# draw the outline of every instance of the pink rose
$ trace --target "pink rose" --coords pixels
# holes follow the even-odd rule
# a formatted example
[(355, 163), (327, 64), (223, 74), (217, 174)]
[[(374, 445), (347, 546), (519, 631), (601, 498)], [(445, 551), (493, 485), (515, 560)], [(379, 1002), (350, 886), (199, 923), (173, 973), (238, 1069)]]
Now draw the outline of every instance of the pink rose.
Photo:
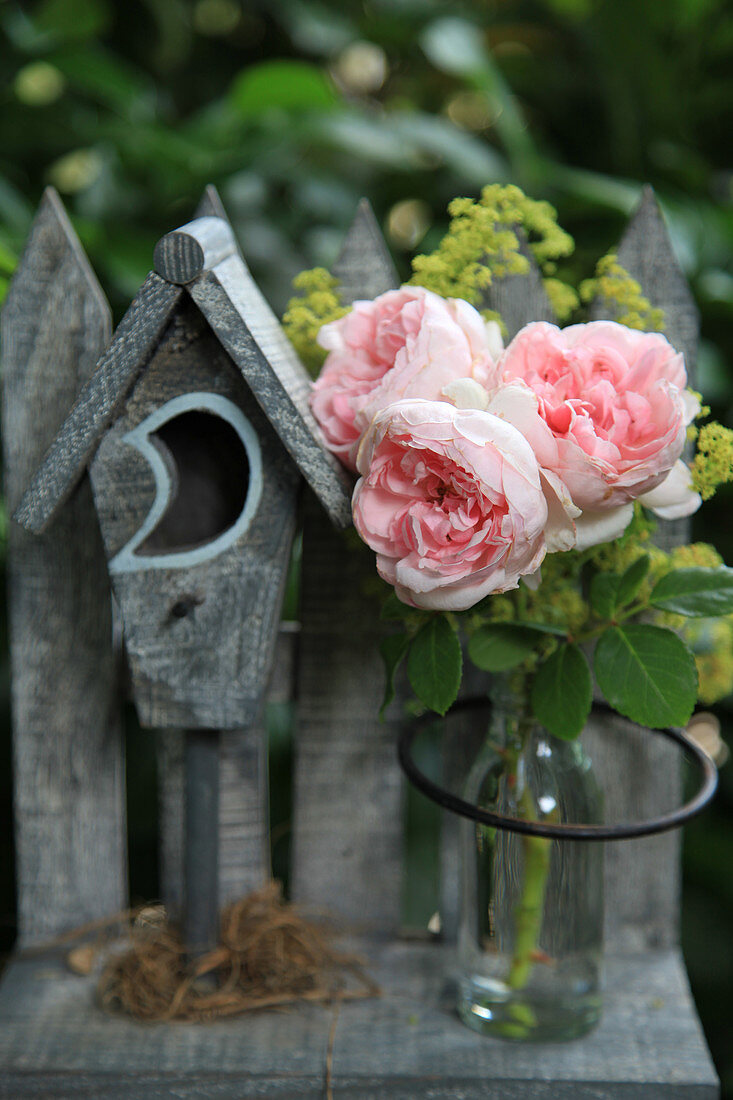
[(465, 301), (443, 298), (422, 288), (405, 286), (370, 301), (358, 301), (345, 317), (322, 327), (317, 341), (330, 352), (311, 395), (311, 406), (325, 436), (327, 446), (350, 468), (355, 469), (359, 443), (377, 410), (403, 398), (441, 399), (443, 387), (458, 378), (472, 378), (485, 386), (494, 375), (494, 359), (502, 349), (496, 326), (487, 326), (478, 311)]
[(488, 409), (515, 424), (531, 443), (541, 466), (559, 475), (577, 506), (592, 513), (619, 508), (662, 483), (680, 458), (686, 436), (686, 425), (694, 414), (694, 402), (685, 390), (687, 380), (683, 358), (661, 334), (642, 333), (605, 320), (561, 329), (543, 322), (529, 324), (517, 334), (505, 351), (498, 369), (508, 392), (495, 391)]
[(393, 404), (376, 414), (359, 451), (358, 464), (361, 475), (353, 496), (353, 518), (360, 536), (376, 552), (379, 575), (393, 585), (399, 598), (408, 605), (437, 610), (464, 610), (486, 595), (518, 587), (519, 577), (535, 573), (548, 550), (569, 549), (574, 543), (574, 527), (562, 500), (563, 486), (543, 480), (531, 447), (513, 426), (481, 410), (458, 409), (448, 403), (414, 399)]

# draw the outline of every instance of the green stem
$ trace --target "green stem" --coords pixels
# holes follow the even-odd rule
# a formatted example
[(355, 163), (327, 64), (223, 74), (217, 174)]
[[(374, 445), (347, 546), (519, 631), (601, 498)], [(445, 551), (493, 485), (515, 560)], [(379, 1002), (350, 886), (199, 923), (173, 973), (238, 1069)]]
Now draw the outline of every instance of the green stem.
[(522, 989), (527, 985), (534, 964), (533, 955), (537, 948), (542, 920), (546, 887), (550, 861), (550, 839), (532, 836), (522, 836), (524, 854), (524, 872), (522, 894), (515, 913), (515, 935), (514, 950), (506, 983), (513, 989)]
[[(530, 977), (534, 963), (533, 955), (537, 949), (541, 927), (546, 889), (550, 865), (551, 839), (524, 834), (521, 838), (524, 860), (521, 896), (515, 911), (515, 930), (514, 947), (507, 982), (510, 988), (518, 990), (525, 987)], [(520, 813), (526, 820), (537, 820), (537, 814), (532, 796), (526, 781), (517, 803)], [(512, 763), (515, 776), (517, 759), (525, 747), (528, 733), (525, 731), (521, 746)]]

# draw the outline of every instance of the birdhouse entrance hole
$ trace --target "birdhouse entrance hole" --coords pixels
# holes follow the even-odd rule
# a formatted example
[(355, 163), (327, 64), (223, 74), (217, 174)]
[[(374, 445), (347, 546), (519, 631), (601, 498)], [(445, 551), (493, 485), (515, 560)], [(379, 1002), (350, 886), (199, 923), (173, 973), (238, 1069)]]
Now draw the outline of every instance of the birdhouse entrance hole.
[(245, 532), (257, 510), (262, 490), (262, 462), (258, 435), (239, 407), (220, 394), (183, 394), (158, 409), (124, 437), (124, 442), (138, 450), (147, 460), (155, 476), (155, 500), (142, 527), (110, 563), (111, 572), (125, 572), (154, 568), (187, 568), (222, 553)]
[(155, 528), (137, 549), (137, 555), (166, 553), (192, 549), (210, 542), (233, 527), (245, 508), (250, 474), (247, 453), (241, 438), (231, 424), (210, 412), (196, 410), (184, 413), (169, 421), (149, 437), (170, 469), (172, 492), (167, 509)]

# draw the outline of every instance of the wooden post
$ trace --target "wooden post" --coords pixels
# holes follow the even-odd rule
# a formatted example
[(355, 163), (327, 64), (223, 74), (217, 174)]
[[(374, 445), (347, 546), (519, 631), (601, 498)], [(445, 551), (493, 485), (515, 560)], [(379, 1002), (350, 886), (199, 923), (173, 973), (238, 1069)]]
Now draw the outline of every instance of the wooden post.
[[(681, 832), (676, 831), (645, 839), (606, 845), (606, 942), (611, 949), (640, 950), (676, 944), (679, 938), (679, 922), (681, 879), (680, 856)], [(651, 186), (645, 188), (638, 208), (624, 232), (617, 251), (619, 262), (637, 279), (651, 304), (665, 311), (664, 334), (674, 347), (684, 353), (688, 377), (694, 383), (699, 321), (696, 306), (673, 251), (664, 220)], [(616, 789), (610, 794), (619, 814), (630, 820), (655, 814), (670, 804), (671, 792), (681, 791), (677, 756), (656, 738), (650, 738), (642, 759), (635, 738), (623, 740), (623, 720), (616, 720), (617, 736), (614, 742), (589, 730), (590, 757), (610, 776), (618, 777)], [(688, 519), (660, 522), (654, 539), (665, 550), (688, 540), (690, 527)], [(594, 317), (608, 316), (609, 303), (595, 302), (590, 309)]]
[(206, 730), (190, 730), (185, 733), (185, 891), (184, 936), (192, 960), (212, 949), (218, 941), (219, 923), (219, 807), (220, 731)]
[[(381, 722), (376, 717), (385, 677), (377, 646), (381, 631), (378, 603), (364, 591), (365, 581), (373, 575), (373, 555), (366, 548), (358, 555), (333, 528), (314, 501), (306, 501), (301, 589), (301, 624), (293, 831), (293, 894), (298, 901), (327, 908), (368, 931), (396, 933), (400, 925), (402, 866), (402, 781), (395, 750), (398, 721)], [(334, 268), (344, 302), (373, 297), (398, 285), (398, 279), (368, 202), (362, 202)]]
[[(58, 520), (39, 538), (11, 522), (9, 532), (9, 597), (13, 713), (19, 936), (22, 945), (37, 943), (86, 921), (106, 916), (125, 907), (127, 891), (123, 764), (118, 658), (113, 645), (111, 602), (107, 569), (89, 484), (86, 478)], [(84, 382), (89, 378), (110, 334), (110, 310), (55, 192), (47, 190), (2, 312), (2, 354), (4, 382), (3, 432), (7, 505), (11, 513)]]
[[(263, 884), (271, 875), (270, 865), (267, 772), (267, 739), (262, 720), (258, 719), (250, 726), (221, 732), (219, 736), (219, 785), (217, 803), (218, 829), (218, 899), (220, 908)], [(160, 730), (157, 739), (161, 893), (164, 902), (170, 914), (181, 915), (184, 906), (185, 764), (184, 740), (179, 729)], [(197, 208), (195, 217), (217, 216), (227, 222), (227, 216), (216, 188), (208, 186)]]

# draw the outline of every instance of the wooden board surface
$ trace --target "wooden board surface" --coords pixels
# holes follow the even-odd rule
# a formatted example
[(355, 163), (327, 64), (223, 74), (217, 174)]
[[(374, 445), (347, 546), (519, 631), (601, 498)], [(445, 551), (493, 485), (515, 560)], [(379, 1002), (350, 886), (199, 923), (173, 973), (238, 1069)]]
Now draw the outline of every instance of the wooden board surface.
[[(379, 601), (368, 587), (377, 581), (373, 553), (351, 535), (347, 538), (336, 532), (311, 498), (306, 500), (301, 591), (301, 634), (298, 687), (293, 844), (293, 891), (297, 900), (326, 906), (350, 920), (389, 933), (399, 929), (402, 880), (402, 778), (395, 751), (399, 722), (394, 719), (382, 724), (377, 717), (384, 686), (383, 665), (377, 649), (382, 630), (379, 618)], [(394, 268), (370, 208), (362, 202), (334, 269), (342, 283), (341, 294), (345, 303), (360, 297), (373, 297), (397, 285)]]
[[(124, 788), (118, 657), (113, 645), (111, 605), (107, 568), (89, 485), (86, 478), (54, 524), (39, 537), (11, 522), (8, 534), (9, 604), (11, 652), (19, 934), (22, 943), (33, 943), (124, 906), (126, 895)], [(12, 512), (110, 337), (110, 310), (56, 194), (48, 190), (43, 200), (2, 312), (4, 395), (3, 431), (6, 498)]]
[[(679, 831), (632, 842), (606, 845), (606, 934), (611, 944), (640, 949), (643, 945), (656, 946), (674, 943), (678, 939), (681, 880), (680, 859), (681, 835)], [(691, 292), (677, 262), (664, 219), (652, 189), (648, 186), (619, 243), (617, 252), (620, 263), (640, 282), (643, 294), (665, 313), (664, 335), (684, 354), (689, 377), (694, 381), (699, 318)], [(635, 744), (619, 738), (615, 760), (607, 759), (607, 774), (618, 776), (613, 796), (619, 812), (629, 819), (653, 815), (661, 805), (669, 805), (668, 791), (681, 788), (676, 760), (651, 738), (644, 759), (640, 758)], [(653, 540), (665, 550), (690, 540), (690, 522), (685, 520), (660, 521)], [(591, 732), (590, 739), (598, 766), (603, 767), (604, 755), (611, 751), (606, 739), (594, 740)], [(609, 303), (594, 301), (590, 311), (595, 318), (609, 317)]]
[(331, 271), (339, 282), (339, 295), (344, 303), (351, 303), (359, 299), (373, 299), (388, 290), (399, 286), (399, 277), (369, 201), (362, 199)]
[(128, 394), (144, 367), (183, 292), (151, 272), (115, 331), (114, 338), (79, 392), (72, 408), (64, 412), (57, 437), (47, 441), (48, 450), (34, 474), (17, 509), (16, 519), (30, 530), (41, 532), (58, 513), (81, 478), (107, 426), (120, 410)]
[[(248, 727), (223, 731), (220, 737), (219, 841), (219, 905), (223, 906), (256, 888), (270, 876), (266, 735), (260, 719)], [(159, 795), (160, 878), (162, 899), (171, 913), (180, 916), (183, 904), (184, 768), (182, 730), (159, 730), (156, 736)], [(209, 184), (196, 211), (196, 217), (212, 216), (228, 219), (217, 190)], [(275, 669), (287, 663), (277, 653), (274, 659)]]
[(261, 407), (302, 475), (316, 494), (332, 521), (343, 528), (351, 523), (349, 481), (339, 463), (324, 447), (320, 432), (309, 406), (310, 378), (239, 254), (230, 257), (189, 285), (188, 290), (222, 344), (243, 375)]
[(512, 339), (521, 328), (531, 321), (544, 321), (558, 323), (545, 290), (540, 270), (521, 230), (515, 230), (520, 240), (520, 249), (529, 262), (529, 269), (525, 274), (508, 276), (504, 278), (494, 280), (484, 293), (482, 308), (488, 308), (499, 313), (506, 327), (505, 343)]
[[(272, 659), (295, 519), (295, 497), (299, 480), (297, 470), (241, 376), (189, 297), (177, 310), (120, 415), (105, 433), (91, 468), (92, 484), (117, 598), (121, 609), (133, 692), (141, 724), (152, 727), (236, 729), (258, 719)], [(223, 533), (224, 544), (214, 552), (215, 542), (146, 554), (140, 549), (124, 557), (133, 532), (140, 531), (160, 491), (147, 455), (129, 444), (131, 436), (154, 434), (155, 420), (173, 402), (190, 401), (193, 413), (212, 397), (244, 416), (255, 444), (251, 457), (246, 511), (254, 500), (249, 526), (232, 540), (233, 526)], [(193, 516), (194, 506), (180, 516), (184, 527)], [(256, 474), (254, 459), (258, 448), (260, 468)], [(178, 456), (186, 461), (185, 446)]]
[[(452, 956), (441, 946), (394, 944), (368, 948), (370, 970), (384, 988), (380, 999), (341, 1005), (333, 1034), (332, 1095), (357, 1100), (480, 1100), (717, 1100), (717, 1080), (697, 1022), (680, 958), (675, 951), (608, 957), (605, 1008), (599, 1028), (579, 1041), (553, 1044), (513, 1044), (476, 1035), (456, 1019), (447, 982)], [(0, 989), (0, 1096), (14, 1100), (103, 1100), (241, 1100), (246, 1097), (324, 1098), (333, 1010), (311, 1006), (202, 1025), (146, 1025), (107, 1016), (93, 1004), (92, 981), (71, 975), (57, 957), (12, 962)]]

